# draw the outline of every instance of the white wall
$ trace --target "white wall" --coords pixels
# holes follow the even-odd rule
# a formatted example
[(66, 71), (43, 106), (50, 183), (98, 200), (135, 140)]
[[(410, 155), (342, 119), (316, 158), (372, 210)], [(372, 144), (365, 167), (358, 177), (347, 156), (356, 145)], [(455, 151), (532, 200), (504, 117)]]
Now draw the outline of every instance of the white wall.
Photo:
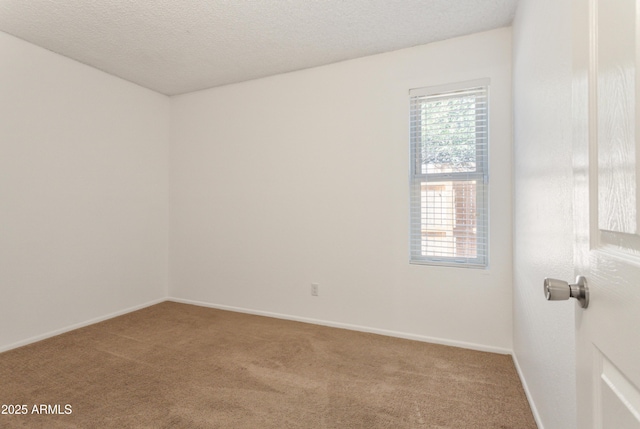
[[(172, 98), (172, 143), (170, 153), (170, 296), (182, 300), (377, 331), (391, 331), (400, 335), (506, 352), (512, 348), (511, 307), (511, 31), (507, 28), (423, 46), (179, 96)], [(474, 79), (491, 77), (491, 267), (489, 271), (409, 265), (408, 260), (408, 89)], [(310, 283), (319, 282), (320, 297), (310, 296)]]
[[(0, 350), (171, 296), (179, 299), (466, 346), (508, 352), (511, 348), (511, 92), (511, 29), (502, 29), (429, 45), (176, 97), (170, 99), (1, 33), (2, 65), (0, 69), (0, 153), (0, 327)], [(408, 216), (408, 89), (481, 78), (491, 77), (491, 181), (491, 269), (486, 271), (408, 265), (407, 246)], [(167, 290), (167, 184), (170, 159), (171, 249), (171, 290)], [(320, 297), (310, 297), (309, 283), (320, 283)]]
[(7, 35), (0, 32), (0, 272), (0, 351), (76, 325), (167, 297), (168, 217), (168, 173), (169, 99), (165, 97)]
[(545, 277), (573, 280), (573, 261), (571, 100), (571, 0), (522, 0), (513, 25), (514, 139), (514, 177), (515, 181), (514, 218), (514, 352), (539, 420), (539, 426), (548, 429), (571, 429), (576, 427), (574, 302), (547, 302), (544, 298), (542, 284)]

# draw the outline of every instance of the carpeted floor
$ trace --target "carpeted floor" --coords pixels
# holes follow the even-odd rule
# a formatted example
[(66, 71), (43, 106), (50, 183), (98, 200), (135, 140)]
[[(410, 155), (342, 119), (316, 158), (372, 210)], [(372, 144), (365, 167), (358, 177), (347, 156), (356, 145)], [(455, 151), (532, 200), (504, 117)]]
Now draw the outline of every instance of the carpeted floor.
[(0, 354), (0, 412), (27, 411), (20, 415), (0, 414), (0, 428), (367, 428), (453, 428), (524, 429), (536, 427), (510, 356), (475, 351), (169, 302), (165, 302), (142, 310)]

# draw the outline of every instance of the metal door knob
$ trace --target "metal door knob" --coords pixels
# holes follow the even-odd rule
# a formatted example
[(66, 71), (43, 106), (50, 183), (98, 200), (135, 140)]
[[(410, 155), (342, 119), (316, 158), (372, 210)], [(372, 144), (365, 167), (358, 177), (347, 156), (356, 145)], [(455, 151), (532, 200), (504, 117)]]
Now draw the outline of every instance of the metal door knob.
[(562, 280), (547, 278), (544, 279), (544, 292), (547, 300), (567, 300), (571, 297), (578, 300), (582, 308), (587, 309), (589, 302), (589, 292), (586, 279), (584, 276), (577, 276), (575, 284), (570, 284)]

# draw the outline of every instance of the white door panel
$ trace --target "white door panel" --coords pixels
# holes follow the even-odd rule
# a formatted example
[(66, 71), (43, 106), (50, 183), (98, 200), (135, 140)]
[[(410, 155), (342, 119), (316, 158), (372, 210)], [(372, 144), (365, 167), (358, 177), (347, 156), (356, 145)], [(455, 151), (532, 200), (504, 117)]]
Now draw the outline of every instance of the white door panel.
[(638, 91), (638, 35), (638, 3), (634, 0), (574, 0), (574, 148), (575, 196), (574, 205), (576, 273), (587, 277), (590, 290), (590, 303), (588, 309), (577, 311), (576, 328), (578, 415), (578, 428), (640, 429), (640, 238), (638, 224), (639, 135), (638, 129), (640, 109)]
[(596, 353), (596, 359), (595, 366), (600, 375), (596, 389), (596, 398), (600, 398), (601, 408), (596, 414), (602, 414), (602, 427), (607, 428), (627, 428), (640, 429), (640, 393), (618, 369), (604, 356), (598, 350)]

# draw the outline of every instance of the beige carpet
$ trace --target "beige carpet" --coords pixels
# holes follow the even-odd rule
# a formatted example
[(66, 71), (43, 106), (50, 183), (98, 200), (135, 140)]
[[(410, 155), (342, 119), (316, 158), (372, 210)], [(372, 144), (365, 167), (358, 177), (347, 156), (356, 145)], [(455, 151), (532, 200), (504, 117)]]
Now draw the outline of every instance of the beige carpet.
[(168, 302), (0, 354), (0, 402), (5, 413), (11, 411), (7, 405), (27, 405), (27, 415), (0, 414), (1, 428), (407, 428), (536, 428), (535, 424), (510, 356), (473, 351), (382, 336)]

